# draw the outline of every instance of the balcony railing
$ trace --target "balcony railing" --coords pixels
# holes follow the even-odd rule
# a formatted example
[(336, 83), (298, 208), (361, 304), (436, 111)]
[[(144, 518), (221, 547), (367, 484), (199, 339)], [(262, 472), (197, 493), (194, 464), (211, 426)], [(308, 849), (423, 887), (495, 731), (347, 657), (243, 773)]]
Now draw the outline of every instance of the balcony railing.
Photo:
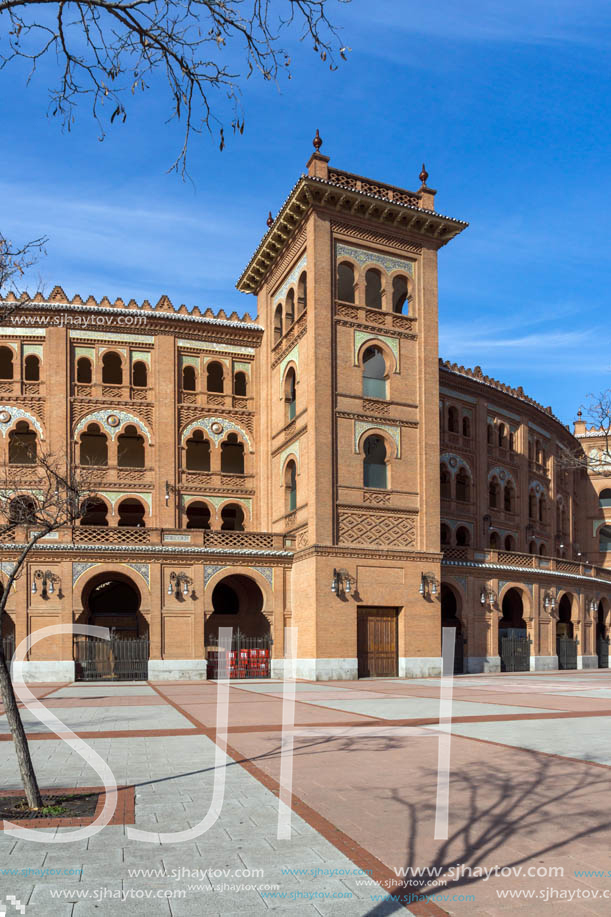
[(611, 570), (568, 559), (499, 550), (480, 550), (468, 547), (442, 547), (444, 560), (482, 563), (494, 565), (520, 567), (544, 571), (561, 572), (576, 575), (598, 577), (611, 580)]
[[(170, 547), (199, 547), (253, 550), (291, 550), (295, 541), (292, 537), (278, 532), (236, 531), (192, 529), (169, 529), (120, 526), (83, 526), (78, 525), (60, 529), (44, 537), (42, 543), (86, 545), (111, 545), (119, 547), (126, 545), (164, 545)], [(23, 544), (36, 529), (16, 526), (3, 534), (0, 544)]]

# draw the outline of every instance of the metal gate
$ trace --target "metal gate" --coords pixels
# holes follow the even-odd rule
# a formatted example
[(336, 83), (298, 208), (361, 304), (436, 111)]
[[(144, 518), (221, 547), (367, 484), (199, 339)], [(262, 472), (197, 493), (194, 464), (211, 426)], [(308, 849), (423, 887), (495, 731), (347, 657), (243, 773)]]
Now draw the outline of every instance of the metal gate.
[(15, 640), (14, 636), (3, 637), (2, 642), (3, 652), (5, 659), (9, 664), (13, 656), (15, 649)]
[[(233, 633), (231, 649), (227, 663), (227, 675), (231, 679), (269, 678), (271, 674), (271, 648), (273, 641), (270, 635), (266, 635), (257, 637), (244, 635), (238, 630)], [(216, 679), (222, 675), (221, 656), (223, 650), (219, 648), (218, 634), (206, 637), (207, 659), (208, 663), (207, 674), (208, 679)]]
[(557, 636), (557, 646), (558, 666), (560, 670), (577, 669), (577, 648), (578, 640), (563, 636)]
[(598, 667), (601, 668), (609, 668), (609, 638), (598, 638), (597, 645)]
[(76, 637), (74, 641), (74, 656), (77, 681), (130, 680), (146, 680), (148, 676), (149, 642), (148, 637), (133, 638), (113, 636), (109, 640), (93, 637)]
[(530, 671), (530, 647), (532, 642), (525, 634), (525, 632), (517, 629), (509, 629), (507, 630), (499, 631), (499, 644), (501, 663), (501, 671), (507, 672)]
[(465, 639), (461, 633), (456, 632), (454, 654), (454, 664), (453, 673), (456, 674), (464, 674), (464, 651)]

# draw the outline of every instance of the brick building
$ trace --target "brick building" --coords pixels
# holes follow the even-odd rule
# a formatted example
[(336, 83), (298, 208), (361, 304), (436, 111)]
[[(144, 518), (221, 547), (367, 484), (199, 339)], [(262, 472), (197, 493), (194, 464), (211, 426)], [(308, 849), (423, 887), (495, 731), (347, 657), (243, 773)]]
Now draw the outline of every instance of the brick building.
[[(90, 623), (111, 627), (118, 638), (146, 645), (145, 674), (154, 679), (205, 679), (219, 626), (230, 624), (272, 665), (258, 671), (282, 674), (284, 626), (298, 627), (298, 677), (340, 680), (365, 675), (419, 676), (438, 673), (442, 623), (457, 628), (456, 670), (465, 671), (605, 665), (611, 573), (604, 568), (611, 490), (559, 459), (581, 446), (548, 408), (476, 371), (438, 362), (436, 253), (466, 227), (464, 222), (437, 213), (424, 169), (419, 190), (411, 192), (337, 170), (317, 148), (239, 279), (238, 289), (257, 296), (257, 319), (174, 307), (165, 296), (155, 305), (66, 298), (60, 287), (22, 308), (0, 330), (0, 421), (3, 454), (0, 461), (25, 497), (36, 499), (36, 449), (48, 451), (96, 474), (95, 501), (78, 524), (50, 535), (36, 546), (10, 597), (1, 627), (8, 648), (48, 624)], [(71, 680), (88, 675), (69, 633), (32, 646), (25, 671), (31, 680)], [(16, 525), (0, 548), (4, 577), (26, 530)], [(28, 442), (28, 461), (15, 446)]]

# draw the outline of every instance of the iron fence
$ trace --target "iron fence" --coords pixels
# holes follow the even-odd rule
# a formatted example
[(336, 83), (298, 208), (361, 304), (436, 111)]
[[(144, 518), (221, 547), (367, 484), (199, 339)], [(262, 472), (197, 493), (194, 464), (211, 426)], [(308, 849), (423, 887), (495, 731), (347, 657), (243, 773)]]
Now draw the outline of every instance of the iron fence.
[[(258, 636), (243, 635), (238, 629), (232, 636), (231, 650), (229, 652), (229, 657), (226, 661), (226, 674), (231, 679), (269, 678), (271, 674), (271, 647), (273, 642), (270, 635)], [(208, 679), (216, 679), (223, 674), (222, 655), (224, 651), (219, 646), (218, 634), (211, 634), (206, 639), (208, 670)]]
[(76, 637), (74, 641), (74, 656), (77, 681), (125, 680), (146, 680), (148, 675), (148, 664), (150, 645), (148, 637), (128, 637), (112, 636), (109, 640), (93, 637)]

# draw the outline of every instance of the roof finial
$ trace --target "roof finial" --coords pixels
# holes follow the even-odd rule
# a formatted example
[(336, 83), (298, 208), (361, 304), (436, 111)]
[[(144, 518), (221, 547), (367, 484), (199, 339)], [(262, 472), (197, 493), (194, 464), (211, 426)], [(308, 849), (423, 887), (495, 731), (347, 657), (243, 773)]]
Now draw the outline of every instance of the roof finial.
[(419, 176), (419, 178), (423, 185), (425, 185), (428, 179), (429, 175), (429, 174), (426, 170), (424, 162), (422, 165), (422, 170)]
[(318, 152), (319, 152), (323, 142), (321, 136), (320, 138), (319, 129), (316, 129), (316, 134), (314, 139), (313, 140), (313, 145), (317, 153)]
[(269, 229), (273, 225), (274, 221), (271, 211), (269, 211), (268, 217), (266, 222)]
[(582, 417), (582, 412), (580, 408), (577, 412), (577, 416), (580, 421)]

